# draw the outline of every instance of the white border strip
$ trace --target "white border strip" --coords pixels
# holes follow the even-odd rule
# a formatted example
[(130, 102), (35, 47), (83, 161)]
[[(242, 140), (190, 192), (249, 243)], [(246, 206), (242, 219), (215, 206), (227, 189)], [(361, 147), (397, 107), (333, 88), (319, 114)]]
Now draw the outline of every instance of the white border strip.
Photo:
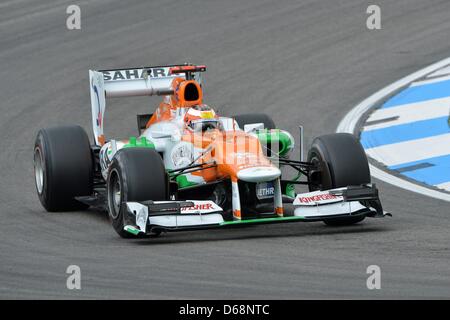
[[(380, 90), (364, 100), (357, 105), (342, 119), (337, 128), (336, 132), (345, 132), (353, 134), (360, 118), (370, 109), (387, 96), (391, 94), (414, 81), (450, 64), (450, 57), (449, 57), (403, 78)], [(434, 198), (450, 202), (450, 194), (431, 189), (408, 181), (392, 175), (387, 172), (380, 169), (373, 165), (369, 164), (371, 175), (376, 178), (401, 188)]]

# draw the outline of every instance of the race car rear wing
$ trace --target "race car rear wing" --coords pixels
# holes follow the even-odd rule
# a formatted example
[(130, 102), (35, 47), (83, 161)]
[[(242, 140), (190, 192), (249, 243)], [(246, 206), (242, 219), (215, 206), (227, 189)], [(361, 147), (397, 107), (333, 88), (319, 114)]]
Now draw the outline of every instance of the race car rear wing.
[(202, 80), (202, 72), (206, 70), (206, 66), (197, 66), (187, 64), (183, 65), (158, 66), (150, 67), (103, 70), (89, 70), (90, 91), (91, 103), (93, 131), (96, 145), (103, 145), (105, 141), (103, 126), (103, 122), (106, 106), (106, 98), (115, 97), (146, 96), (161, 95), (170, 95), (174, 93), (171, 86), (172, 80), (176, 77), (181, 77), (189, 79), (195, 79), (201, 86)]

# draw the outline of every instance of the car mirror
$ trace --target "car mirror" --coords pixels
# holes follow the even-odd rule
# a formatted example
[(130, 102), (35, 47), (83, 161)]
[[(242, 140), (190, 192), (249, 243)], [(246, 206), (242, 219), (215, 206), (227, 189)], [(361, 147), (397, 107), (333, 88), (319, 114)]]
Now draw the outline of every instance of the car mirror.
[(244, 127), (244, 132), (249, 133), (259, 130), (265, 129), (264, 128), (264, 124), (262, 123), (255, 123), (251, 124), (245, 124)]

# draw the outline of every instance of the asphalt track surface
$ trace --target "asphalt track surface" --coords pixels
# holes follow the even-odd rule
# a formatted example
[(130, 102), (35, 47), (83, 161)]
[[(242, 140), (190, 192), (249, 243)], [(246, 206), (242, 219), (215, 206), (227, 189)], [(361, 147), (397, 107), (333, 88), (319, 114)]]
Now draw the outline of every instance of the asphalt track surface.
[[(308, 144), (313, 136), (334, 132), (339, 121), (354, 105), (377, 90), (414, 71), (450, 55), (450, 1), (422, 0), (376, 1), (382, 10), (382, 30), (371, 31), (366, 28), (366, 9), (371, 1), (323, 0), (287, 1), (162, 1), (129, 0), (77, 1), (82, 11), (81, 31), (67, 31), (65, 8), (75, 1), (6, 0), (0, 3), (0, 182), (0, 298), (193, 298), (197, 299), (230, 298), (296, 299), (301, 298), (450, 298), (449, 242), (450, 204), (412, 193), (378, 181), (385, 209), (395, 214), (392, 219), (368, 219), (360, 225), (341, 228), (326, 227), (322, 223), (271, 225), (241, 229), (167, 234), (157, 239), (141, 240), (123, 240), (116, 235), (104, 214), (90, 210), (86, 212), (47, 213), (40, 205), (35, 190), (32, 165), (32, 152), (35, 135), (40, 127), (78, 123), (90, 131), (90, 105), (87, 69), (169, 64), (188, 61), (207, 64), (205, 101), (227, 115), (261, 111), (271, 114), (278, 126), (297, 134), (297, 125), (304, 124)], [(152, 111), (158, 100), (151, 97), (114, 100), (107, 110), (106, 123), (108, 136), (123, 137), (135, 134), (135, 113)], [(81, 266), (82, 290), (67, 290), (65, 269), (70, 265)], [(373, 264), (381, 266), (381, 290), (368, 290), (366, 268)]]

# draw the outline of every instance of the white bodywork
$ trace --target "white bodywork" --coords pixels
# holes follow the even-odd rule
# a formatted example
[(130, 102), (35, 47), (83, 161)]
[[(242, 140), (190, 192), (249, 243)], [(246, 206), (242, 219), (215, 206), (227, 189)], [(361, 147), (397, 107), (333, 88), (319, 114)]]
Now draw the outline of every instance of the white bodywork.
[[(106, 109), (106, 98), (115, 97), (165, 95), (164, 99), (170, 99), (172, 92), (172, 82), (175, 77), (185, 77), (181, 74), (170, 75), (169, 71), (172, 66), (123, 69), (96, 71), (89, 70), (92, 119), (93, 131), (96, 145), (101, 146), (100, 155), (100, 163), (103, 178), (106, 179), (109, 165), (117, 151), (124, 147), (125, 143), (121, 141), (113, 140), (106, 141), (104, 134), (104, 117)], [(191, 143), (180, 141), (185, 127), (184, 118), (187, 108), (180, 108), (173, 111), (173, 120), (154, 123), (140, 135), (155, 146), (156, 151), (163, 154), (165, 169), (178, 169), (193, 164), (208, 150), (196, 147)], [(257, 167), (243, 170), (237, 174), (239, 179), (250, 182), (273, 181), (281, 176), (281, 171), (274, 167)], [(224, 117), (218, 118), (225, 131), (242, 130), (234, 119)], [(246, 124), (245, 131), (256, 136), (252, 131), (265, 128), (262, 123)], [(189, 181), (196, 183), (204, 182), (202, 176), (187, 174)], [(201, 84), (201, 72), (195, 72), (192, 77)], [(292, 148), (295, 143), (292, 137)]]
[(269, 167), (263, 166), (265, 167), (252, 167), (240, 170), (237, 175), (240, 180), (251, 182), (272, 181), (280, 177), (281, 173), (280, 169), (275, 167)]
[[(89, 70), (90, 90), (93, 130), (96, 145), (101, 145), (101, 138), (104, 134), (103, 120), (106, 109), (106, 98), (137, 96), (142, 96), (165, 95), (172, 94), (172, 87), (171, 89), (172, 80), (176, 77), (185, 77), (181, 74), (169, 75), (170, 66), (164, 66), (160, 67), (137, 68), (129, 69), (105, 70), (100, 71)], [(201, 85), (201, 72), (194, 73), (194, 77)]]
[[(170, 215), (166, 214), (157, 216), (149, 216), (149, 214), (147, 206), (137, 202), (127, 202), (128, 210), (136, 215), (136, 224), (142, 232), (146, 232), (147, 219), (150, 225), (172, 228), (180, 227), (199, 226), (219, 224), (224, 222), (221, 212), (223, 211), (221, 207), (214, 203), (213, 201), (188, 200), (186, 201), (195, 203), (193, 207), (181, 208), (181, 215)], [(167, 201), (155, 201), (154, 204), (161, 204), (168, 203)]]
[(306, 193), (298, 194), (293, 202), (294, 208), (294, 215), (307, 218), (308, 217), (316, 217), (336, 215), (350, 214), (366, 208), (358, 201), (344, 201), (344, 197), (340, 195), (336, 195), (333, 191), (341, 191), (347, 188), (340, 188), (324, 191), (317, 191)]
[[(190, 165), (204, 153), (208, 149), (198, 148), (191, 143), (181, 140), (182, 135), (185, 128), (185, 124), (183, 119), (184, 114), (175, 114), (175, 120), (158, 122), (143, 131), (138, 140), (142, 137), (145, 137), (147, 141), (153, 143), (157, 152), (164, 154), (163, 158), (165, 169), (178, 169)], [(103, 145), (100, 151), (100, 162), (103, 178), (106, 179), (109, 164), (112, 160), (116, 152), (125, 146), (124, 142), (116, 140), (110, 140)], [(231, 118), (222, 117), (218, 118), (225, 130), (229, 130), (234, 121), (234, 130), (240, 130), (238, 124)], [(201, 176), (189, 175), (190, 180), (200, 183), (204, 182)], [(282, 173), (276, 168), (275, 176)], [(274, 176), (274, 172), (270, 172), (270, 176)]]
[[(136, 223), (140, 230), (145, 233), (148, 225), (155, 227), (172, 228), (195, 227), (220, 225), (224, 223), (222, 212), (222, 208), (212, 201), (186, 200), (194, 203), (194, 207), (181, 209), (181, 214), (165, 214), (149, 216), (148, 209), (146, 205), (136, 202), (127, 202), (128, 210), (135, 215)], [(294, 217), (303, 218), (316, 218), (349, 215), (367, 208), (358, 201), (345, 201), (344, 196), (333, 194), (347, 188), (340, 188), (325, 191), (320, 191), (298, 194), (293, 203), (294, 209)], [(154, 204), (162, 203), (168, 203), (168, 201), (155, 201)], [(280, 219), (283, 219), (283, 215), (280, 215)]]
[[(102, 176), (106, 181), (109, 167), (117, 151), (124, 147), (127, 142), (110, 139), (107, 143), (104, 135), (104, 117), (106, 109), (106, 98), (136, 96), (164, 95), (167, 103), (173, 93), (172, 82), (175, 77), (184, 77), (184, 75), (169, 75), (170, 66), (116, 70), (89, 71), (93, 131), (96, 145), (101, 146), (99, 157)], [(172, 111), (172, 120), (156, 122), (143, 131), (138, 140), (142, 138), (154, 145), (155, 150), (163, 155), (164, 166), (167, 170), (180, 169), (199, 162), (198, 160), (206, 153), (210, 151), (211, 147), (200, 148), (189, 142), (182, 141), (182, 136), (186, 127), (184, 119), (187, 108), (179, 108)], [(281, 216), (283, 215), (282, 198), (280, 183), (281, 172), (279, 168), (271, 166), (261, 166), (257, 167), (245, 168), (236, 173), (240, 180), (250, 182), (274, 182), (274, 210)], [(233, 183), (232, 194), (233, 210), (236, 219), (240, 219), (240, 206), (239, 191), (237, 183)], [(225, 117), (218, 118), (224, 131), (242, 130), (234, 119)], [(248, 133), (257, 137), (256, 130), (265, 128), (263, 123), (246, 124), (244, 130)], [(201, 175), (186, 173), (184, 175), (189, 183), (201, 184), (206, 182)], [(142, 219), (146, 221), (144, 212), (139, 208), (135, 210), (140, 218), (138, 226), (143, 227)], [(166, 216), (162, 219), (167, 224), (181, 222), (180, 218), (171, 218)], [(195, 72), (192, 77), (201, 84), (201, 72)], [(193, 218), (183, 218), (183, 223), (188, 223), (192, 219), (198, 222), (197, 217)], [(244, 150), (239, 156), (248, 157), (249, 153)], [(294, 145), (294, 140), (291, 136), (291, 149)], [(209, 219), (218, 219), (209, 217), (206, 222), (210, 223)]]

